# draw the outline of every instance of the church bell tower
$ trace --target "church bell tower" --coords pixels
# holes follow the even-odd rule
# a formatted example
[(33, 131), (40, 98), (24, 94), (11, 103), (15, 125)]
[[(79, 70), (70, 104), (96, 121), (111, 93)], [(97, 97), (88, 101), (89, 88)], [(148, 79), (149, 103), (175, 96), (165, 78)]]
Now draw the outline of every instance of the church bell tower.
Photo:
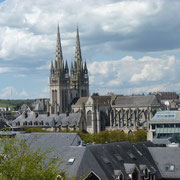
[(79, 29), (77, 28), (76, 42), (75, 55), (75, 59), (74, 63), (71, 63), (70, 73), (69, 70), (67, 60), (66, 61), (64, 65), (61, 43), (59, 27), (59, 25), (58, 24), (57, 31), (56, 53), (55, 62), (51, 61), (50, 74), (49, 80), (50, 90), (50, 113), (53, 114), (57, 114), (64, 113), (67, 111), (71, 110), (71, 103), (74, 98), (84, 97), (85, 96), (89, 96), (89, 82), (88, 71), (87, 67), (86, 62), (83, 64), (81, 53), (80, 41), (79, 34)]

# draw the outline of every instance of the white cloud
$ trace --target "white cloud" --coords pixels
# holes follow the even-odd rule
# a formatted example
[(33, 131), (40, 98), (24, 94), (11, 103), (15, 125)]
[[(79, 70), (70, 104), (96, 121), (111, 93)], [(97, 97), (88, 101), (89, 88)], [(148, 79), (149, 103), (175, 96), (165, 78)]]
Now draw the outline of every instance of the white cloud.
[[(178, 85), (179, 73), (179, 60), (172, 57), (163, 57), (161, 52), (172, 55), (179, 52), (180, 44), (180, 28), (179, 21), (180, 17), (179, 8), (179, 1), (147, 0), (148, 1), (138, 0), (124, 0), (120, 1), (108, 0), (101, 1), (91, 0), (75, 0), (61, 1), (41, 0), (35, 1), (9, 0), (0, 3), (0, 58), (2, 65), (10, 68), (0, 67), (0, 73), (8, 73), (13, 71), (15, 77), (22, 76), (24, 73), (28, 79), (28, 83), (33, 86), (35, 81), (42, 79), (41, 83), (37, 83), (36, 87), (40, 89), (48, 84), (47, 77), (48, 77), (50, 60), (55, 57), (56, 35), (56, 27), (58, 22), (60, 26), (63, 54), (64, 59), (68, 59), (69, 62), (74, 60), (75, 50), (74, 52), (76, 29), (76, 25), (79, 24), (83, 58), (88, 59), (89, 67), (91, 88), (98, 88), (99, 91), (112, 90), (116, 92), (130, 88), (136, 91), (144, 90), (148, 87), (161, 88), (157, 85), (162, 83), (162, 87), (168, 87), (173, 88), (173, 83)], [(158, 52), (158, 58), (147, 56), (148, 52)], [(145, 56), (137, 60), (133, 56), (137, 53), (141, 53), (137, 56)], [(18, 83), (15, 88), (24, 89), (23, 84)], [(13, 84), (9, 76), (6, 80)], [(118, 58), (126, 55), (130, 55), (122, 59)], [(31, 79), (33, 73), (37, 78)], [(174, 82), (167, 85), (165, 81)], [(111, 61), (112, 57), (115, 59), (121, 59)], [(39, 70), (47, 70), (47, 74), (46, 72)]]
[[(115, 32), (127, 33), (131, 32), (136, 28), (145, 23), (145, 19), (150, 16), (157, 14), (161, 9), (162, 5), (162, 1), (153, 0), (149, 1), (134, 1), (136, 0), (131, 1), (127, 0), (129, 1), (124, 1), (113, 3), (103, 5), (94, 9), (93, 12), (94, 12), (96, 16), (103, 18), (101, 19), (106, 19), (106, 21), (101, 21), (98, 23), (102, 24), (102, 28), (104, 31)], [(112, 21), (112, 19), (116, 19), (116, 21)], [(100, 20), (100, 19), (101, 18), (97, 19)]]
[(12, 69), (11, 68), (1, 67), (0, 68), (0, 73), (3, 73), (12, 72)]
[(159, 58), (147, 57), (147, 56), (137, 60), (132, 57), (126, 57), (120, 60), (112, 61), (108, 61), (94, 62), (88, 65), (91, 78), (92, 77), (92, 82), (93, 86), (104, 89), (119, 89), (119, 93), (120, 92), (124, 91), (125, 93), (130, 92), (144, 92), (160, 90), (167, 90), (170, 85), (172, 90), (174, 82), (179, 83), (179, 76), (175, 76), (177, 75), (180, 69), (179, 67), (180, 63), (174, 56), (166, 56)]
[(41, 51), (46, 49), (50, 49), (52, 42), (48, 36), (44, 35), (36, 35), (31, 32), (28, 32), (28, 31), (24, 29), (20, 29), (14, 28), (5, 27), (0, 30), (1, 35), (2, 35), (0, 39), (1, 40), (0, 49), (0, 58), (15, 59), (16, 59), (17, 56), (33, 56), (37, 55), (38, 52), (41, 48)]

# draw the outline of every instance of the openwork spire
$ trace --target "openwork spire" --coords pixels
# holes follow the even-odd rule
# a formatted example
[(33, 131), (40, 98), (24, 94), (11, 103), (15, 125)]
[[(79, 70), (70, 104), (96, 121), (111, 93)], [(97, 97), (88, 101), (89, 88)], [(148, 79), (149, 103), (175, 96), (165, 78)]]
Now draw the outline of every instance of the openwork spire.
[(82, 68), (81, 67), (82, 60), (81, 53), (80, 41), (79, 34), (79, 30), (77, 26), (77, 28), (76, 42), (75, 57), (75, 62), (77, 66), (78, 69)]
[(57, 61), (57, 68), (60, 69), (62, 68), (62, 64), (63, 58), (62, 51), (61, 42), (60, 35), (59, 24), (57, 27), (57, 37), (56, 52), (56, 57), (55, 61)]
[(51, 74), (54, 74), (54, 70), (53, 61), (51, 61), (51, 66), (50, 70)]

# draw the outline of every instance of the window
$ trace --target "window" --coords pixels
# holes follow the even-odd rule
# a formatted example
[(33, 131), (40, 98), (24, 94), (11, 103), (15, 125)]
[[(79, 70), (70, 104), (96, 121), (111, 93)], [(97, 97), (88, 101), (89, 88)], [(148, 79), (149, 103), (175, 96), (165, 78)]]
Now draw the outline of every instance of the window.
[(147, 179), (148, 177), (148, 171), (147, 167), (144, 171), (145, 178)]
[(91, 126), (92, 124), (92, 113), (93, 112), (89, 111), (87, 113), (87, 126)]
[(174, 171), (175, 170), (175, 166), (174, 165), (170, 165), (169, 168), (170, 171)]
[(175, 118), (175, 114), (157, 114), (156, 113), (155, 118)]
[(123, 160), (121, 156), (118, 154), (114, 154), (114, 155), (118, 161), (122, 161)]
[(72, 165), (74, 163), (75, 159), (76, 158), (70, 158), (67, 163), (68, 165)]
[(92, 173), (89, 173), (87, 177), (83, 179), (86, 180), (100, 180), (100, 179), (94, 172), (90, 172)]
[(111, 163), (109, 159), (106, 157), (102, 157), (102, 158), (104, 162), (104, 163), (109, 164)]
[(169, 165), (166, 165), (165, 167), (165, 171), (169, 171)]
[(175, 165), (165, 165), (165, 171), (175, 171)]
[(122, 170), (114, 170), (114, 172), (115, 180), (123, 180), (124, 178), (124, 176), (122, 172), (120, 171)]
[(157, 126), (158, 128), (162, 128), (164, 126), (162, 124), (158, 124)]

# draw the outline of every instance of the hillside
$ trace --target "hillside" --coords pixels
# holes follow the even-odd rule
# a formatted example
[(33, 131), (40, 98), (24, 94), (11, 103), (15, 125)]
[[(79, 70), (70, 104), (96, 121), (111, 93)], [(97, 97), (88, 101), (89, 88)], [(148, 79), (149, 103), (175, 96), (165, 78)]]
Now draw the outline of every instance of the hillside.
[(6, 99), (8, 100), (4, 99), (0, 99), (0, 107), (19, 107), (23, 105), (24, 104), (30, 105), (31, 104), (34, 102), (34, 99), (30, 99), (20, 100), (14, 100)]

